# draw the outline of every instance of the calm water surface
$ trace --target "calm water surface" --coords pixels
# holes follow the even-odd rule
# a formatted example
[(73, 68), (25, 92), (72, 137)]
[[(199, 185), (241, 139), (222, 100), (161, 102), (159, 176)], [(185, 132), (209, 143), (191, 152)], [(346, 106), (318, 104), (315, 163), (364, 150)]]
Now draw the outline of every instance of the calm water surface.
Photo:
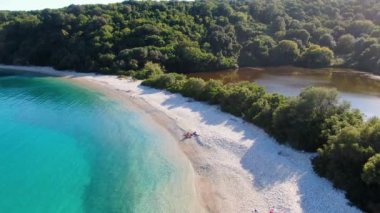
[(222, 80), (225, 82), (233, 82), (246, 81), (255, 82), (266, 88), (268, 92), (275, 92), (290, 96), (298, 95), (303, 89), (309, 86), (323, 86), (337, 89), (340, 93), (341, 98), (351, 103), (352, 106), (361, 110), (369, 117), (374, 116), (380, 116), (380, 80), (376, 80), (365, 74), (346, 69), (331, 68), (321, 69), (310, 69), (294, 67), (276, 67), (274, 68), (243, 68), (233, 71), (222, 71), (191, 74), (191, 76), (200, 77), (207, 80), (212, 78)]
[(137, 212), (184, 212), (194, 210), (190, 208), (183, 209), (183, 205), (192, 206), (194, 191), (189, 178), (190, 166), (183, 156), (178, 156), (169, 148), (174, 146), (156, 129), (148, 125), (140, 115), (128, 110), (100, 94), (53, 77), (35, 77), (5, 73), (1, 72), (0, 81), (0, 212), (15, 213), (25, 212), (32, 213), (52, 212), (56, 213), (79, 212), (100, 213)]

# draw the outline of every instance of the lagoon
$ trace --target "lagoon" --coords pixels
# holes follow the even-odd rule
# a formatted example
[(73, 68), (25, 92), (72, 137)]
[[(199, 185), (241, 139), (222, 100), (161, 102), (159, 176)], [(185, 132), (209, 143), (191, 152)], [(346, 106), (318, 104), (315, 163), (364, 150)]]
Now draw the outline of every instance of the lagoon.
[(183, 208), (184, 204), (196, 207), (191, 165), (184, 155), (176, 150), (174, 141), (145, 119), (143, 115), (127, 108), (118, 102), (102, 94), (60, 78), (8, 72), (1, 72), (0, 87), (0, 212), (27, 212), (31, 213), (44, 212), (164, 212), (191, 212), (192, 208)]
[(189, 75), (202, 78), (206, 80), (211, 79), (218, 79), (228, 83), (233, 82), (246, 81), (255, 82), (259, 85), (264, 86), (268, 92), (274, 92), (289, 96), (296, 96), (305, 88), (311, 86), (320, 86), (332, 88), (336, 88), (338, 91), (342, 100), (349, 102), (353, 108), (360, 109), (367, 117), (380, 116), (380, 77), (348, 69), (334, 68), (312, 69), (288, 66), (281, 67), (269, 67), (257, 68), (251, 67), (245, 68), (241, 68), (237, 70), (229, 70), (212, 72), (196, 73)]

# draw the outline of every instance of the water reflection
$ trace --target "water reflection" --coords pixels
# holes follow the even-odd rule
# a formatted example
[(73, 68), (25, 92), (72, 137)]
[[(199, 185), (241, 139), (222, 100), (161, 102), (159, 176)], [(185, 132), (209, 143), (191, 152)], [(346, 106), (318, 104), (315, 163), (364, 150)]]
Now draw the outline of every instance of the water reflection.
[(231, 70), (212, 72), (191, 74), (191, 76), (201, 77), (206, 80), (211, 79), (219, 79), (227, 83), (232, 82), (246, 81), (255, 82), (266, 88), (268, 92), (275, 92), (283, 94), (287, 96), (294, 96), (299, 94), (301, 90), (309, 86), (321, 86), (333, 88), (337, 88), (343, 100), (350, 102), (353, 107), (360, 109), (368, 116), (380, 116), (380, 77), (374, 77), (364, 73), (358, 72), (354, 70), (335, 68), (315, 69), (311, 69), (295, 67), (285, 67), (253, 68), (242, 68), (238, 70), (231, 71)]

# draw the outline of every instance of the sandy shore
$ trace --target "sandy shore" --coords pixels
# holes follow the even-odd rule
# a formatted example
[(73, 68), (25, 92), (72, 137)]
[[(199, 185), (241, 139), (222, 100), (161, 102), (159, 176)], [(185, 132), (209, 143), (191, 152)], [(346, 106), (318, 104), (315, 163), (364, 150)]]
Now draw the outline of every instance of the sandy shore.
[[(313, 171), (310, 159), (312, 155), (299, 152), (278, 144), (275, 140), (257, 127), (231, 115), (221, 112), (217, 107), (194, 101), (176, 94), (170, 93), (141, 86), (139, 81), (132, 81), (128, 79), (120, 79), (114, 76), (83, 74), (67, 71), (63, 72), (54, 70), (50, 68), (32, 67), (0, 66), (0, 68), (30, 71), (73, 79), (89, 86), (100, 87), (107, 94), (114, 95), (123, 100), (132, 107), (136, 107), (142, 110), (159, 124), (169, 130), (191, 162), (195, 172), (196, 178), (195, 187), (203, 205), (208, 212), (252, 212), (256, 209), (260, 212), (267, 212), (272, 206), (279, 212), (361, 212), (357, 209), (349, 206), (342, 192), (334, 189), (331, 183), (317, 176)], [(181, 140), (184, 131), (197, 131), (201, 136), (191, 140)]]

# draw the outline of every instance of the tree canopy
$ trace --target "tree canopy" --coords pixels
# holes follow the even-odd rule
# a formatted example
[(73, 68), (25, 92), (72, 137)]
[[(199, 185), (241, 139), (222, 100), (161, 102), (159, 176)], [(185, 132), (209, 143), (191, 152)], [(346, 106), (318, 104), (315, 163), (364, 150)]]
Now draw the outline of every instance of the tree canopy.
[[(141, 70), (148, 61), (160, 64), (170, 71), (179, 72), (191, 72), (233, 68), (240, 66), (260, 66), (289, 64), (313, 67), (324, 67), (336, 64), (341, 66), (352, 67), (379, 73), (380, 59), (378, 48), (380, 36), (380, 3), (375, 0), (352, 0), (348, 4), (346, 0), (326, 1), (280, 0), (224, 1), (197, 1), (126, 1), (122, 3), (105, 5), (72, 5), (63, 9), (22, 12), (0, 11), (0, 63), (11, 64), (52, 66), (58, 69), (74, 69), (80, 71), (91, 71), (109, 73), (131, 70)], [(316, 44), (324, 48), (314, 48)]]

